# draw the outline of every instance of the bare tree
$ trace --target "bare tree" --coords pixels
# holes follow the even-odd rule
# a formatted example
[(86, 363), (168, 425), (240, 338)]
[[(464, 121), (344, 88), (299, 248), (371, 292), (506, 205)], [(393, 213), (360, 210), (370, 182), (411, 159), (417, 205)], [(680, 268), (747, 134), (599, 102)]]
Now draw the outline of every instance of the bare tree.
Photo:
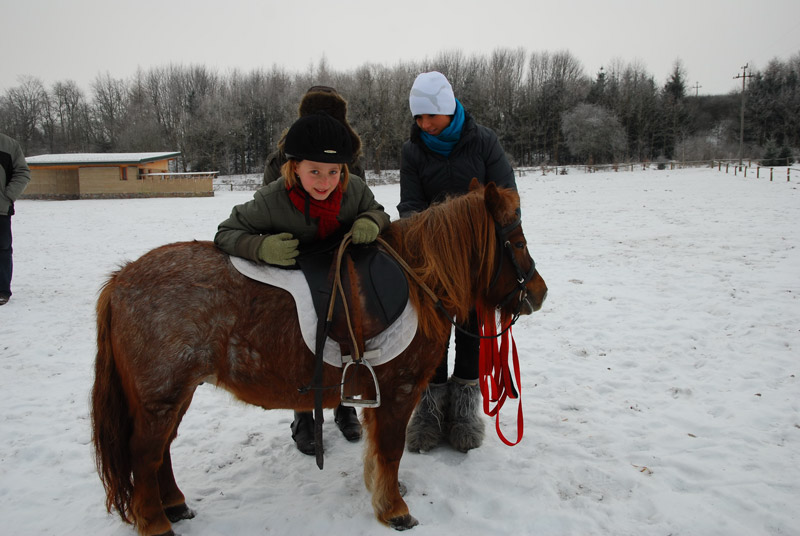
[(47, 93), (40, 79), (29, 76), (23, 76), (20, 80), (20, 85), (7, 90), (5, 98), (9, 123), (7, 127), (9, 134), (17, 140), (29, 154), (42, 150), (41, 136), (37, 128), (43, 118), (48, 102)]
[(97, 75), (91, 86), (94, 94), (93, 103), (93, 109), (97, 126), (98, 145), (105, 150), (110, 151), (116, 150), (118, 146), (118, 138), (123, 127), (122, 120), (124, 116), (127, 103), (127, 90), (123, 80), (113, 78), (107, 73)]
[(52, 86), (51, 95), (57, 117), (59, 151), (88, 151), (90, 138), (91, 127), (88, 123), (89, 116), (87, 103), (83, 92), (74, 81), (69, 80), (61, 82), (57, 82)]
[(529, 163), (549, 162), (558, 163), (560, 149), (563, 143), (561, 136), (561, 119), (563, 112), (569, 109), (586, 98), (591, 82), (584, 73), (581, 63), (568, 50), (555, 53), (544, 52), (532, 54), (528, 63), (528, 76), (524, 102), (521, 112), (526, 127), (519, 135), (532, 149), (532, 154), (524, 160)]
[(615, 162), (624, 154), (626, 142), (624, 131), (617, 117), (608, 109), (598, 105), (580, 103), (562, 116), (562, 129), (567, 145), (571, 154), (582, 162), (597, 164)]

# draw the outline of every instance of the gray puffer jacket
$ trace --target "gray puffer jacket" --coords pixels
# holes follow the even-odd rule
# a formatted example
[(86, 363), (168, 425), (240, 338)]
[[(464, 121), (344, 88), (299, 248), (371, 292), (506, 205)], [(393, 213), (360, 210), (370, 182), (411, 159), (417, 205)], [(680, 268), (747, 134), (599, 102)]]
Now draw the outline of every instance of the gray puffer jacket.
[(4, 134), (0, 134), (0, 215), (14, 215), (14, 203), (23, 192), (30, 180), (30, 172), (22, 150), (18, 142)]

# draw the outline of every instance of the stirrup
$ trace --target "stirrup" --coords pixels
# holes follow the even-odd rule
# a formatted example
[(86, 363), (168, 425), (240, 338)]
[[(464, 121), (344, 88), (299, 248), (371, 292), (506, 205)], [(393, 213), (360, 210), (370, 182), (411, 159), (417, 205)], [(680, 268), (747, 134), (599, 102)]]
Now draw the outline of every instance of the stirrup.
[[(379, 407), (381, 402), (380, 391), (378, 380), (373, 368), (366, 359), (380, 356), (380, 349), (367, 351), (358, 362), (352, 360), (352, 355), (342, 356), (343, 362), (346, 362), (343, 368), (341, 387), (341, 405), (351, 407), (359, 407), (374, 408)], [(352, 365), (364, 365), (370, 373), (375, 387), (376, 395), (374, 400), (359, 398), (358, 395), (354, 396), (345, 396), (345, 389), (346, 379), (348, 368)]]

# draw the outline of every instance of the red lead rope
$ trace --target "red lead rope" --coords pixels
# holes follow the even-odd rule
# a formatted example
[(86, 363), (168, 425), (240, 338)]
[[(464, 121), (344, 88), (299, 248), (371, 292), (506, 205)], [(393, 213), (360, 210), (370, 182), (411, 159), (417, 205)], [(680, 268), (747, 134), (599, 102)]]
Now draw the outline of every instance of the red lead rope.
[[(493, 310), (485, 311), (479, 308), (478, 315), (480, 326), (480, 334), (485, 337), (480, 340), (479, 383), (483, 399), (483, 405), (484, 413), (491, 417), (495, 417), (497, 434), (503, 442), (509, 446), (514, 446), (521, 441), (523, 434), (523, 419), (519, 362), (516, 345), (511, 332), (510, 319), (506, 319), (508, 323), (502, 326), (503, 330), (499, 350), (497, 342), (497, 327)], [(517, 440), (512, 443), (506, 438), (501, 430), (499, 412), (507, 398), (519, 398), (517, 417)], [(514, 378), (512, 378), (508, 360), (509, 350), (509, 338), (512, 351), (512, 363)]]

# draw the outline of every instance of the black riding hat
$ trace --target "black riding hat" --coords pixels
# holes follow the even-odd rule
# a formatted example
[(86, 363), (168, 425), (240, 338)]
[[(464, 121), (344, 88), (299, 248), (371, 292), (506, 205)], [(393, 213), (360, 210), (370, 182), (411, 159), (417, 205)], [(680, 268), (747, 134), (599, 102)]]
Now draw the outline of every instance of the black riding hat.
[(308, 160), (327, 163), (350, 163), (353, 158), (353, 149), (350, 134), (347, 128), (338, 121), (324, 112), (320, 112), (301, 117), (290, 128), (286, 135), (284, 143), (284, 150), (287, 158), (298, 160)]

